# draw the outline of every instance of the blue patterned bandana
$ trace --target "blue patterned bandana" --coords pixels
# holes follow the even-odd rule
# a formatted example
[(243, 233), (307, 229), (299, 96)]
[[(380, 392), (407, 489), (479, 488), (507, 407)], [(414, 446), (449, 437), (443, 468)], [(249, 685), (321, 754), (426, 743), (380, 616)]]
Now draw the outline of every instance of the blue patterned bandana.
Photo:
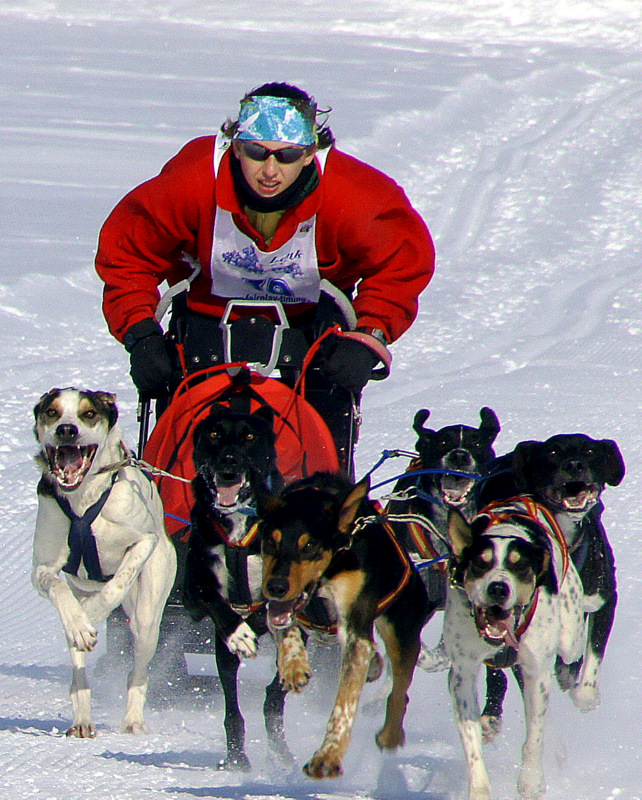
[(314, 123), (314, 116), (306, 117), (289, 98), (262, 96), (254, 96), (242, 101), (239, 114), (238, 129), (235, 138), (242, 140), (259, 141), (275, 141), (305, 146), (315, 144)]

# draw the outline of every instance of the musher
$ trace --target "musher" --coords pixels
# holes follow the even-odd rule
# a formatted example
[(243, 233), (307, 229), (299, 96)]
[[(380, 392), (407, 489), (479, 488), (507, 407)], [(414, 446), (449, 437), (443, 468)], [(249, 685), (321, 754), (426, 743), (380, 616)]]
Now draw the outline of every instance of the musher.
[[(352, 471), (351, 415), (369, 378), (386, 376), (391, 358), (387, 346), (407, 330), (417, 315), (418, 297), (433, 276), (434, 250), (429, 231), (400, 188), (390, 177), (337, 149), (314, 99), (301, 89), (286, 83), (268, 83), (248, 93), (241, 101), (238, 120), (225, 122), (217, 136), (204, 136), (187, 143), (159, 174), (131, 191), (113, 210), (101, 230), (95, 268), (105, 285), (103, 309), (110, 331), (129, 351), (132, 380), (141, 394), (166, 401), (181, 379), (174, 342), (183, 342), (187, 372), (221, 363), (219, 322), (229, 299), (281, 301), (291, 327), (303, 334), (308, 348), (324, 329), (343, 318), (334, 303), (321, 302), (320, 282), (323, 278), (351, 298), (357, 317), (356, 329), (344, 335), (328, 337), (306, 376), (306, 398), (321, 413), (335, 440), (343, 468)], [(190, 279), (185, 305), (175, 304), (167, 335), (155, 317), (162, 281), (171, 285)], [(281, 361), (282, 374), (287, 382), (287, 369)]]

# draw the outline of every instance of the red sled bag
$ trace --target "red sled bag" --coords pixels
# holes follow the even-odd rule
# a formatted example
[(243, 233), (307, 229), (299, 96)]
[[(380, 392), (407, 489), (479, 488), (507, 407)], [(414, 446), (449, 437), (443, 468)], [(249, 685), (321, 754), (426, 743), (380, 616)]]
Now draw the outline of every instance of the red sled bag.
[(210, 406), (215, 402), (230, 406), (230, 398), (245, 395), (249, 402), (249, 414), (264, 404), (271, 407), (275, 413), (274, 428), (276, 438), (277, 466), (287, 484), (318, 471), (338, 472), (339, 464), (333, 439), (324, 421), (318, 413), (304, 398), (277, 379), (266, 377), (244, 368), (234, 377), (227, 372), (233, 365), (228, 364), (218, 372), (209, 370), (193, 373), (184, 380), (176, 391), (171, 403), (161, 416), (144, 448), (143, 460), (152, 466), (170, 473), (172, 477), (166, 476), (155, 477), (165, 510), (167, 531), (171, 535), (188, 532), (193, 496), (190, 481), (196, 476), (192, 457), (194, 428), (209, 412)]

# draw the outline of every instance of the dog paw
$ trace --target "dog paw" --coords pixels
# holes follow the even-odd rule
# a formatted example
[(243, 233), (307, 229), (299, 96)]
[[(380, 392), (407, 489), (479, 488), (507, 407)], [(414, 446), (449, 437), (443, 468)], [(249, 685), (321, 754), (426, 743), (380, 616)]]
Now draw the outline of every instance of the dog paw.
[(67, 738), (90, 738), (92, 739), (96, 737), (96, 731), (94, 725), (90, 723), (84, 723), (82, 724), (77, 724), (70, 727), (65, 734)]
[(234, 653), (240, 657), (245, 658), (253, 658), (257, 655), (258, 647), (258, 640), (256, 634), (247, 623), (242, 622), (230, 636), (226, 640), (226, 644), (231, 653)]
[(546, 785), (542, 774), (539, 776), (531, 774), (535, 771), (524, 769), (518, 779), (517, 787), (519, 795), (522, 800), (542, 800), (546, 792)]
[(122, 728), (122, 732), (127, 734), (138, 735), (148, 733), (148, 729), (145, 723), (141, 721), (136, 721), (134, 722), (127, 722), (123, 723)]
[(251, 769), (251, 764), (247, 756), (243, 751), (238, 753), (230, 754), (225, 758), (220, 760), (217, 764), (217, 771), (243, 772), (249, 772)]
[(69, 645), (75, 649), (82, 652), (91, 652), (94, 648), (98, 639), (98, 633), (95, 627), (86, 619), (76, 618), (65, 625), (65, 632)]
[(439, 672), (449, 669), (451, 664), (450, 660), (446, 654), (442, 641), (433, 649), (428, 649), (422, 642), (421, 650), (417, 662), (417, 666), (428, 672)]
[(502, 721), (501, 717), (490, 715), (482, 715), (480, 721), (481, 722), (482, 736), (483, 743), (486, 744), (493, 742), (496, 737), (500, 734), (502, 727)]
[(403, 728), (398, 727), (391, 729), (385, 727), (376, 735), (375, 739), (376, 743), (380, 750), (394, 750), (405, 745), (405, 733)]
[(329, 754), (321, 755), (317, 754), (303, 767), (303, 771), (308, 777), (316, 779), (336, 778), (342, 775), (343, 771), (340, 759), (331, 757)]
[(299, 693), (307, 686), (312, 676), (312, 673), (306, 656), (301, 658), (292, 659), (280, 668), (280, 676), (282, 685), (285, 690), (289, 692)]
[(575, 706), (579, 709), (581, 713), (587, 713), (597, 708), (600, 704), (600, 696), (598, 688), (591, 685), (582, 684), (570, 690), (569, 694)]

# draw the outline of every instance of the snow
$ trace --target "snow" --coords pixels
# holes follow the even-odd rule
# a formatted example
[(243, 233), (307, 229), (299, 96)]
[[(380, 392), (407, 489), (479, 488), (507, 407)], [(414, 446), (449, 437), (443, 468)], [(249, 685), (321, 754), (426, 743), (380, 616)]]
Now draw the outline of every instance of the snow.
[[(640, 394), (642, 186), (642, 7), (637, 0), (415, 0), (224, 2), (220, 0), (5, 0), (0, 7), (2, 117), (0, 121), (0, 379), (1, 467), (0, 522), (4, 542), (0, 578), (0, 741), (1, 797), (49, 799), (71, 796), (136, 800), (175, 797), (317, 800), (352, 798), (450, 800), (465, 796), (465, 771), (443, 675), (418, 674), (411, 690), (406, 748), (395, 755), (380, 755), (372, 741), (381, 717), (359, 713), (343, 779), (316, 785), (299, 770), (321, 740), (332, 694), (321, 672), (303, 696), (288, 700), (286, 731), (299, 765), (291, 775), (265, 760), (260, 709), (263, 687), (271, 676), (273, 654), (267, 641), (257, 662), (244, 666), (241, 693), (254, 769), (247, 777), (219, 773), (212, 767), (225, 751), (219, 695), (171, 696), (148, 706), (149, 735), (136, 738), (119, 734), (124, 679), (97, 678), (94, 706), (99, 732), (95, 741), (68, 740), (70, 667), (56, 613), (29, 585), (30, 553), (36, 506), (31, 407), (53, 385), (115, 390), (129, 442), (136, 443), (135, 396), (124, 351), (106, 332), (92, 260), (100, 224), (125, 191), (152, 175), (189, 139), (210, 132), (235, 111), (240, 95), (268, 79), (299, 82), (327, 107), (341, 147), (393, 176), (405, 189), (434, 234), (438, 256), (436, 276), (422, 297), (420, 316), (394, 348), (393, 376), (366, 389), (357, 469), (365, 473), (385, 449), (414, 447), (411, 420), (418, 407), (431, 408), (431, 424), (476, 423), (481, 406), (492, 406), (503, 424), (496, 448), (505, 453), (521, 440), (577, 431), (618, 441), (628, 467), (622, 486), (607, 489), (605, 520), (618, 562), (619, 607), (603, 671), (601, 707), (581, 716), (562, 693), (554, 690), (547, 730), (545, 767), (551, 800), (631, 800), (642, 797), (642, 760), (638, 746), (642, 700), (639, 510), (636, 488), (642, 455), (638, 432)], [(485, 753), (496, 799), (513, 798), (524, 724), (517, 691), (512, 685), (503, 734)], [(383, 480), (406, 465), (393, 462), (376, 474)], [(426, 640), (437, 639), (440, 619), (427, 627)]]

